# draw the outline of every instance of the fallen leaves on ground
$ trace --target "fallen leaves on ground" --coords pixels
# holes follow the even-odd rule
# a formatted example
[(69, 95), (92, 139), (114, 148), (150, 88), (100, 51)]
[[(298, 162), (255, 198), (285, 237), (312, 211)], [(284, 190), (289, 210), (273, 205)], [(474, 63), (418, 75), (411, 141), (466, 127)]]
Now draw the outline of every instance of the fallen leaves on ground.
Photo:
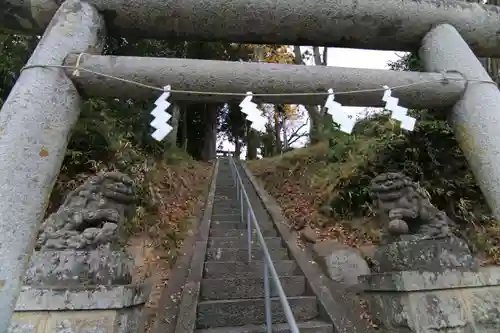
[(368, 304), (365, 299), (359, 299), (359, 301), (360, 305), (363, 310), (363, 312), (360, 319), (366, 320), (369, 323), (370, 327), (376, 330), (380, 329), (379, 328), (379, 324), (378, 326), (374, 321), (372, 317), (369, 313), (369, 309)]
[[(269, 194), (274, 197), (280, 206), (284, 215), (290, 223), (291, 228), (298, 230), (308, 227), (312, 228), (316, 233), (319, 241), (328, 239), (332, 239), (349, 246), (358, 248), (363, 245), (370, 245), (374, 243), (374, 238), (361, 228), (351, 228), (345, 223), (339, 222), (327, 217), (320, 213), (320, 205), (322, 204), (321, 191), (313, 186), (309, 180), (311, 175), (306, 174), (303, 168), (301, 171), (296, 164), (293, 169), (279, 168), (271, 162), (267, 161), (264, 162), (256, 161), (249, 163), (249, 167), (252, 172), (259, 180)], [(373, 321), (369, 313), (366, 302), (359, 298), (362, 312), (359, 318), (366, 321), (368, 325), (374, 329), (378, 329), (378, 327)], [(299, 237), (296, 242), (300, 247), (304, 246), (303, 242)]]
[(317, 189), (310, 185), (305, 178), (288, 178), (294, 175), (288, 175), (275, 172), (270, 172), (267, 165), (256, 163), (248, 164), (251, 170), (265, 188), (278, 202), (285, 216), (291, 224), (291, 227), (298, 230), (308, 226), (315, 230), (318, 235), (319, 240), (330, 239), (334, 239), (346, 245), (354, 247), (358, 247), (365, 244), (372, 244), (374, 240), (372, 236), (359, 229), (351, 228), (345, 223), (336, 221), (323, 215), (319, 212), (322, 199)]
[(149, 182), (147, 191), (151, 206), (139, 213), (129, 226), (130, 237), (127, 248), (134, 259), (135, 263), (134, 281), (138, 282), (148, 280), (147, 282), (152, 284), (152, 290), (146, 308), (146, 332), (150, 332), (153, 326), (161, 293), (168, 283), (170, 269), (177, 259), (181, 247), (186, 236), (192, 234), (190, 217), (196, 217), (204, 203), (206, 193), (211, 176), (212, 164), (189, 161), (178, 165), (170, 166), (163, 166)]

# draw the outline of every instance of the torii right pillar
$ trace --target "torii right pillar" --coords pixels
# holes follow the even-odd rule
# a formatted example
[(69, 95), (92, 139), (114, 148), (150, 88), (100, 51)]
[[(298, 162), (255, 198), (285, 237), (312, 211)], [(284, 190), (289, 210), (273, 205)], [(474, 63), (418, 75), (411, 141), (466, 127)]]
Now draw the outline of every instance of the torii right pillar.
[(488, 204), (497, 220), (500, 220), (500, 91), (468, 45), (453, 26), (447, 24), (443, 24), (433, 28), (423, 39), (419, 54), (424, 64), (425, 70), (431, 72), (451, 71), (460, 73), (468, 80), (476, 80), (476, 82), (469, 82), (462, 97), (454, 106), (449, 116), (450, 122), (454, 129), (455, 135), (468, 161)]
[[(365, 287), (365, 292), (372, 314), (387, 332), (402, 333), (452, 332), (457, 333), (500, 333), (500, 266), (480, 267), (464, 241), (452, 235), (435, 239), (409, 239), (396, 241), (379, 247), (375, 255), (379, 268), (378, 272), (359, 278)], [(452, 25), (442, 24), (432, 29), (423, 39), (420, 55), (428, 72), (458, 71), (468, 80), (483, 81), (468, 83), (462, 96), (452, 109), (450, 117), (456, 136), (482, 190), (496, 218), (500, 220), (500, 92), (467, 44)]]

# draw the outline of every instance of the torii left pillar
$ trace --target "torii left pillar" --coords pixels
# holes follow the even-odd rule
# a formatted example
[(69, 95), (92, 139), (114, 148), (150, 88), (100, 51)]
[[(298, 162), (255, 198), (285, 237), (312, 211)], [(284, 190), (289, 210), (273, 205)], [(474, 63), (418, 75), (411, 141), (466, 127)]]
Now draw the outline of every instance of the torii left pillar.
[[(0, 112), (0, 333), (7, 333), (29, 259), (34, 247), (36, 233), (45, 211), (52, 188), (60, 170), (71, 132), (79, 116), (81, 99), (71, 80), (61, 68), (27, 68), (22, 72)], [(87, 3), (76, 0), (67, 0), (58, 9), (26, 65), (62, 65), (66, 56), (71, 53), (100, 53), (104, 45), (105, 27), (104, 20), (96, 9)]]

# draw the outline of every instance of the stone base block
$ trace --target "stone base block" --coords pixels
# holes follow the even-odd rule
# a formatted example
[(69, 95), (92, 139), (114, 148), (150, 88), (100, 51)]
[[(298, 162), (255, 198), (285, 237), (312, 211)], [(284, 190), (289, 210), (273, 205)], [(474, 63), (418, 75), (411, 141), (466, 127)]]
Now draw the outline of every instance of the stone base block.
[(465, 271), (476, 271), (478, 267), (465, 241), (456, 237), (447, 237), (439, 239), (414, 239), (404, 240), (379, 247), (374, 258), (377, 264), (377, 271), (380, 273), (388, 272), (411, 271), (420, 271), (424, 272), (429, 271), (440, 272), (455, 269)]
[(431, 332), (450, 333), (500, 333), (500, 268), (491, 267), (475, 272), (452, 271), (438, 272), (422, 272), (412, 271), (377, 274), (365, 276), (360, 279), (364, 286), (367, 298), (373, 318), (378, 318), (382, 327), (392, 333), (427, 333)]
[(139, 333), (143, 331), (144, 322), (143, 309), (149, 294), (149, 288), (143, 285), (127, 285), (125, 286), (100, 286), (80, 288), (42, 288), (24, 287), (19, 297), (8, 333)]
[(24, 278), (24, 285), (39, 286), (75, 287), (81, 285), (126, 285), (132, 282), (131, 272), (133, 267), (133, 262), (129, 256), (124, 252), (120, 250), (114, 250), (108, 247), (102, 247), (96, 249), (85, 251), (87, 250), (52, 250), (35, 252), (32, 256)]

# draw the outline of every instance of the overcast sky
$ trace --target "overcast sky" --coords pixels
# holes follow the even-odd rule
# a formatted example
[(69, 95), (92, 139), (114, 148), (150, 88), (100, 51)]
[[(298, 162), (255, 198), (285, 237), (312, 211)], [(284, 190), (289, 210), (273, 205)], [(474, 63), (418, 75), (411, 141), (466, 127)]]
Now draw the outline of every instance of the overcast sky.
[[(328, 52), (327, 62), (328, 66), (378, 69), (388, 69), (387, 63), (399, 59), (399, 56), (405, 53), (400, 52), (388, 51), (363, 50), (357, 49), (334, 48), (330, 48)], [(348, 107), (361, 113), (366, 108), (360, 107)], [(381, 81), (380, 86), (385, 85)]]
[[(359, 68), (388, 69), (387, 63), (390, 61), (394, 61), (398, 59), (398, 55), (404, 54), (400, 52), (397, 53), (393, 51), (384, 51), (362, 50), (356, 49), (334, 48), (329, 48), (327, 62), (328, 66), (346, 67)], [(234, 150), (234, 145), (227, 141), (223, 141), (223, 150)], [(365, 108), (353, 108), (358, 112), (362, 112)], [(383, 85), (382, 81), (380, 85)]]
[(356, 49), (334, 48), (329, 48), (328, 53), (328, 60), (327, 62), (329, 66), (364, 68), (382, 69), (387, 68), (387, 63), (398, 59), (398, 55), (404, 54), (400, 52), (386, 51), (362, 50)]

